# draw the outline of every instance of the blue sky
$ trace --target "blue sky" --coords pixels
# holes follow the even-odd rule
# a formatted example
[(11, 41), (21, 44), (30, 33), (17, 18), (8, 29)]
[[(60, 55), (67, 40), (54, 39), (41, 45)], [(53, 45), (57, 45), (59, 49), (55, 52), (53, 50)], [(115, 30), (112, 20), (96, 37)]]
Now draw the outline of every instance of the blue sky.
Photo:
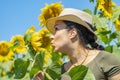
[[(75, 0), (77, 1), (73, 0), (0, 0), (0, 41), (8, 41), (13, 37), (11, 36), (20, 35), (24, 35), (24, 33), (30, 26), (34, 25), (36, 30), (38, 30), (42, 27), (39, 26), (39, 22), (38, 18), (39, 14), (40, 16), (41, 10), (39, 10), (45, 6), (45, 4), (50, 4), (56, 2), (61, 2), (64, 6), (65, 7), (69, 7), (79, 9), (83, 10), (82, 9), (88, 8), (93, 11), (94, 7), (94, 3), (90, 3), (89, 0)], [(120, 6), (120, 0), (114, 0), (112, 1), (116, 2), (117, 6)]]

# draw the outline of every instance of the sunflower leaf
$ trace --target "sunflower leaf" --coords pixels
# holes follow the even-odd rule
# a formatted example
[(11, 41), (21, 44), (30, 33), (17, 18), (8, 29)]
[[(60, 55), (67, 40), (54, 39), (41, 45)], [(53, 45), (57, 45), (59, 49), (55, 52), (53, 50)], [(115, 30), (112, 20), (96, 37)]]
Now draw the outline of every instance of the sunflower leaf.
[(79, 65), (74, 67), (69, 71), (68, 75), (69, 74), (72, 80), (83, 80), (88, 70), (88, 68), (82, 65)]
[(34, 63), (32, 69), (31, 67), (30, 75), (31, 79), (34, 75), (34, 74), (41, 70), (43, 70), (44, 57), (45, 56), (44, 52), (41, 51), (36, 54)]
[(46, 68), (46, 73), (49, 74), (45, 76), (48, 77), (48, 75), (54, 80), (55, 80), (60, 78), (61, 70), (61, 66), (57, 63), (53, 63)]
[(19, 79), (23, 78), (25, 75), (27, 71), (28, 65), (29, 67), (30, 61), (28, 60), (24, 60), (21, 58), (19, 58), (15, 60), (14, 64), (15, 70), (14, 69), (15, 75), (15, 77), (13, 78)]

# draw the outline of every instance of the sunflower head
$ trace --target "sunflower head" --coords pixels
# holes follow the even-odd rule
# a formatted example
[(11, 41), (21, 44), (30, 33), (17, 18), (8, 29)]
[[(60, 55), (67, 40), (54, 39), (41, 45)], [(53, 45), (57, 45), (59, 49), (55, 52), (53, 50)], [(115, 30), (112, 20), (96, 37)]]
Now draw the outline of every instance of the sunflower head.
[(23, 53), (27, 51), (27, 48), (26, 48), (23, 36), (19, 35), (15, 35), (17, 36), (13, 36), (10, 42), (13, 44), (13, 51), (15, 51), (17, 53)]
[(45, 26), (46, 22), (49, 18), (55, 17), (59, 15), (63, 9), (63, 6), (58, 2), (48, 5), (47, 3), (46, 6), (40, 10), (42, 11), (38, 19), (40, 20), (40, 26)]
[(32, 26), (25, 32), (25, 34), (29, 34), (33, 32), (35, 32), (35, 28), (36, 27)]
[(1, 41), (0, 44), (0, 62), (4, 61), (8, 61), (8, 60), (12, 59), (12, 58), (14, 54), (10, 48), (11, 47), (11, 43), (5, 41)]
[(42, 48), (47, 49), (49, 50), (50, 48), (50, 39), (49, 34), (50, 34), (48, 30), (44, 29), (43, 29), (39, 30), (39, 31), (32, 34), (31, 39), (31, 44), (34, 50), (36, 51), (40, 51)]
[(112, 3), (112, 0), (98, 0), (98, 9), (102, 11), (103, 11), (103, 16), (108, 16), (111, 20), (114, 10), (112, 8), (116, 5), (113, 1)]

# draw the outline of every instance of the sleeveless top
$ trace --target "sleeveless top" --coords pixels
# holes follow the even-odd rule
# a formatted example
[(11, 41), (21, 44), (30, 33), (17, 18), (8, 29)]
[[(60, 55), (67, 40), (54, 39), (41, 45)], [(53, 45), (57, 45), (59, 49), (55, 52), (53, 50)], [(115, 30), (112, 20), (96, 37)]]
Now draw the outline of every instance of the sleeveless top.
[[(110, 53), (105, 51), (101, 51), (93, 60), (86, 65), (92, 72), (93, 73), (96, 80), (108, 80), (108, 77), (111, 77), (116, 75), (120, 73), (120, 60), (118, 60), (115, 56)], [(61, 71), (63, 75), (65, 72), (66, 72), (64, 68), (65, 63), (66, 64), (65, 62), (62, 66), (62, 71)]]

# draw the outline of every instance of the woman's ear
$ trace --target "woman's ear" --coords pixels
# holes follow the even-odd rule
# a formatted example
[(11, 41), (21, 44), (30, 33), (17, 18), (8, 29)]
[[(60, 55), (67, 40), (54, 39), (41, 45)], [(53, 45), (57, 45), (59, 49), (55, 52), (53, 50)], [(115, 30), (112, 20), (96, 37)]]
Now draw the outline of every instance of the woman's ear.
[(76, 37), (77, 35), (77, 30), (74, 28), (69, 31), (69, 35), (70, 39), (72, 39)]

